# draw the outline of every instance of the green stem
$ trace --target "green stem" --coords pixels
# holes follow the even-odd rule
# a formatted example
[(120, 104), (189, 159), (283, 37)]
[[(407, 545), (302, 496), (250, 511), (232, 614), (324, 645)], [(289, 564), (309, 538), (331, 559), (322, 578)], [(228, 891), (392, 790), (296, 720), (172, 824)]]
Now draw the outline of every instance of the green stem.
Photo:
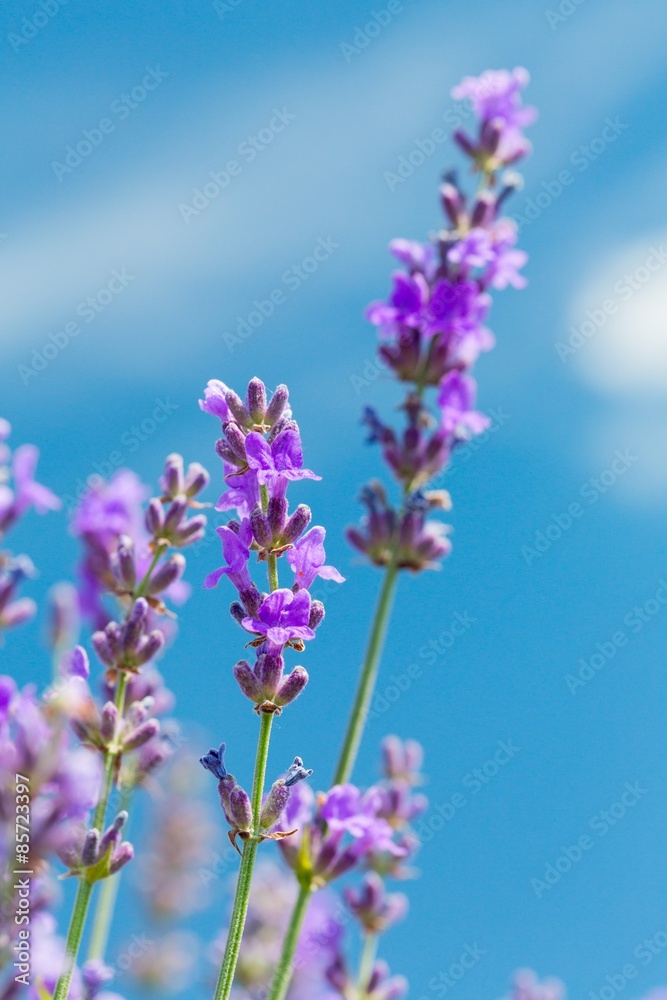
[[(260, 730), (255, 763), (251, 801), (254, 828), (251, 836), (244, 843), (231, 918), (223, 959), (216, 987), (215, 1000), (227, 1000), (231, 992), (247, 914), (253, 872), (257, 849), (260, 841), (259, 825), (273, 717), (273, 713), (261, 713)], [(271, 592), (279, 588), (277, 556), (273, 554), (268, 556), (267, 567), (269, 588)], [(267, 486), (260, 486), (261, 505), (264, 512), (268, 510), (269, 495)]]
[(259, 822), (267, 762), (273, 713), (262, 713), (251, 797), (254, 822), (253, 834), (244, 843), (227, 942), (215, 993), (215, 1000), (226, 1000), (230, 996), (244, 929), (248, 907), (253, 871), (259, 840)]
[(150, 564), (146, 573), (135, 593), (132, 604), (139, 598), (144, 596), (148, 587), (152, 573), (161, 557), (169, 546), (164, 542), (157, 545)]
[(387, 629), (398, 577), (398, 568), (393, 560), (387, 567), (384, 582), (380, 593), (366, 654), (333, 783), (340, 784), (347, 782), (352, 774), (376, 682), (381, 654)]
[(303, 884), (300, 889), (290, 920), (284, 941), (282, 953), (278, 964), (267, 1000), (284, 1000), (289, 988), (293, 972), (293, 963), (301, 929), (311, 896), (312, 888), (309, 884)]
[[(53, 1000), (67, 1000), (73, 971), (78, 955), (92, 895), (92, 884), (80, 877), (66, 943), (66, 965), (57, 983)], [(102, 792), (94, 813), (92, 827), (102, 832), (105, 826), (107, 810), (115, 776), (119, 751), (115, 748), (107, 750), (104, 766)], [(130, 611), (137, 599), (146, 593), (152, 573), (167, 546), (161, 543), (156, 548), (147, 571), (134, 594), (131, 602)], [(119, 718), (123, 716), (128, 679), (127, 673), (120, 673), (116, 689), (115, 702)], [(115, 891), (108, 890), (109, 895), (105, 904), (109, 906), (108, 920), (110, 923), (115, 897)], [(104, 945), (108, 931), (108, 926), (102, 939), (94, 938), (91, 948), (99, 948), (100, 939)]]
[(359, 997), (365, 997), (367, 996), (376, 956), (378, 943), (378, 937), (376, 933), (368, 932), (364, 935), (364, 940), (359, 969), (357, 985), (357, 989)]
[(67, 1000), (74, 967), (79, 950), (92, 890), (92, 883), (82, 878), (79, 882), (76, 898), (71, 918), (66, 942), (65, 963), (65, 968), (59, 979), (54, 993), (53, 1000)]
[[(91, 899), (92, 885), (83, 878), (79, 878), (79, 884), (69, 927), (66, 945), (66, 964), (57, 984), (53, 1000), (67, 1000), (73, 970), (79, 950)], [(105, 759), (103, 785), (103, 790), (94, 813), (92, 826), (101, 832), (104, 828), (107, 810), (114, 779), (117, 753), (108, 751)], [(122, 673), (119, 678), (116, 691), (115, 704), (120, 717), (123, 713), (128, 679), (126, 674)]]
[(106, 951), (118, 893), (121, 873), (120, 872), (105, 879), (98, 894), (97, 903), (93, 920), (90, 943), (88, 950), (88, 960), (97, 959), (103, 960)]
[(270, 589), (272, 592), (279, 587), (277, 562), (277, 558), (275, 554), (268, 555), (268, 576)]
[[(122, 873), (118, 872), (104, 881), (98, 893), (88, 952), (88, 959), (103, 959), (106, 951)], [(130, 803), (131, 795), (129, 791), (124, 791), (121, 799), (120, 810), (127, 810)]]
[[(377, 678), (381, 654), (387, 629), (399, 572), (394, 558), (387, 567), (372, 626), (366, 654), (333, 783), (341, 784), (349, 780), (355, 763)], [(267, 1000), (283, 1000), (288, 990), (292, 973), (292, 964), (301, 925), (306, 912), (313, 887), (308, 885), (302, 887), (295, 905), (280, 959)]]

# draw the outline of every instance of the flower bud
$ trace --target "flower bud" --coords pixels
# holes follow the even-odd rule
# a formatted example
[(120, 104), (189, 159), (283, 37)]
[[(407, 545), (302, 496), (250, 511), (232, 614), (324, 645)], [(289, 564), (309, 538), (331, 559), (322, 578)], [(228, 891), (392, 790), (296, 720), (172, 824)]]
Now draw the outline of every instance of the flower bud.
[(275, 425), (282, 415), (287, 405), (289, 397), (289, 391), (286, 385), (280, 384), (276, 388), (266, 409), (266, 422), (271, 426)]
[(180, 526), (187, 509), (187, 500), (183, 494), (179, 494), (173, 498), (167, 510), (164, 521), (163, 534), (168, 539)]
[[(227, 388), (224, 394), (225, 401), (229, 409), (236, 420), (242, 427), (249, 428), (253, 423), (250, 413), (241, 399), (234, 390)], [(227, 429), (225, 426), (225, 434)]]
[(156, 719), (149, 719), (128, 734), (123, 741), (123, 748), (124, 752), (130, 752), (138, 749), (158, 734), (160, 730), (160, 722)]
[(281, 778), (271, 788), (264, 804), (260, 817), (260, 828), (264, 831), (268, 831), (277, 823), (287, 804), (290, 795), (289, 790)]
[(233, 673), (236, 680), (244, 695), (254, 703), (259, 704), (263, 699), (263, 693), (262, 688), (255, 674), (247, 661), (240, 661), (233, 667)]
[(113, 822), (105, 832), (100, 841), (98, 855), (101, 858), (114, 851), (120, 840), (121, 831), (128, 818), (128, 812), (122, 809), (118, 814)]
[(281, 538), (285, 527), (288, 505), (286, 497), (275, 497), (271, 496), (269, 500), (267, 512), (267, 516), (271, 531), (275, 538)]
[(163, 633), (158, 630), (153, 630), (147, 635), (142, 636), (137, 645), (132, 657), (134, 666), (141, 666), (153, 659), (159, 654), (165, 643), (165, 638)]
[(210, 478), (208, 471), (199, 463), (195, 462), (189, 465), (184, 485), (184, 492), (188, 499), (192, 499), (198, 495), (208, 485)]
[(239, 464), (239, 460), (243, 465), (247, 460), (245, 445), (245, 437), (239, 425), (231, 422), (224, 425), (224, 431), (227, 444), (235, 458), (235, 464)]
[(272, 699), (277, 706), (283, 707), (295, 700), (298, 695), (302, 692), (308, 682), (308, 675), (305, 669), (301, 666), (295, 666), (290, 674), (283, 679), (276, 693)]
[(148, 612), (148, 604), (144, 598), (139, 598), (135, 603), (123, 627), (122, 642), (122, 648), (125, 653), (131, 652), (135, 650), (143, 633), (144, 627)]
[(309, 507), (304, 504), (299, 504), (292, 515), (287, 522), (281, 537), (284, 543), (292, 543), (299, 537), (308, 526), (312, 517), (312, 513)]
[(252, 419), (255, 424), (263, 424), (267, 405), (267, 397), (265, 385), (259, 378), (255, 377), (250, 380), (247, 388), (246, 397), (246, 405)]
[(322, 602), (315, 600), (311, 602), (309, 618), (309, 628), (316, 629), (321, 623), (325, 616), (325, 609)]
[(165, 496), (172, 499), (178, 494), (183, 492), (183, 459), (181, 455), (177, 453), (171, 453), (167, 458), (165, 464), (164, 473), (159, 482)]
[(284, 668), (284, 660), (281, 653), (272, 651), (260, 653), (255, 664), (255, 673), (263, 694), (264, 698), (272, 700), (277, 690), (281, 680)]
[(464, 206), (462, 195), (458, 188), (452, 182), (446, 182), (440, 187), (441, 201), (446, 214), (454, 227), (458, 227), (461, 213), (462, 213)]
[(262, 548), (270, 548), (273, 544), (273, 533), (268, 519), (262, 512), (259, 507), (255, 507), (250, 516), (250, 521), (254, 537), (258, 544)]
[(136, 583), (136, 568), (134, 554), (134, 545), (132, 539), (126, 535), (121, 535), (119, 539), (117, 550), (117, 577), (120, 583), (125, 586), (128, 590), (132, 590)]
[(92, 644), (99, 659), (108, 667), (114, 667), (116, 664), (116, 660), (108, 644), (106, 632), (98, 631), (92, 634)]
[(157, 570), (151, 578), (148, 587), (148, 593), (152, 595), (158, 594), (165, 590), (178, 580), (182, 575), (185, 569), (186, 562), (184, 556), (177, 554), (173, 554)]
[(219, 457), (225, 462), (237, 467), (242, 467), (245, 463), (245, 452), (242, 458), (237, 454), (224, 438), (219, 438), (215, 445), (215, 450)]
[(150, 535), (155, 538), (160, 537), (162, 533), (164, 525), (164, 513), (162, 504), (157, 498), (152, 498), (147, 505), (145, 515), (145, 525)]
[(197, 515), (181, 525), (174, 533), (172, 537), (173, 544), (178, 547), (184, 547), (197, 541), (204, 537), (207, 521), (205, 515)]
[(100, 839), (100, 831), (94, 828), (87, 831), (84, 842), (81, 854), (81, 862), (84, 867), (88, 867), (94, 865), (98, 859), (99, 855)]
[(480, 193), (476, 201), (472, 214), (471, 222), (473, 227), (487, 226), (492, 222), (496, 211), (496, 198), (491, 192), (485, 191)]
[(252, 828), (253, 818), (251, 805), (249, 797), (245, 791), (241, 786), (236, 785), (232, 790), (229, 796), (229, 814), (233, 821), (234, 827), (240, 831), (245, 832), (249, 832)]
[(118, 718), (118, 710), (113, 702), (107, 701), (101, 710), (100, 719), (100, 735), (103, 741), (107, 744), (113, 741), (115, 737)]
[(132, 846), (129, 842), (122, 842), (113, 854), (108, 874), (112, 875), (116, 873), (134, 858), (134, 850)]
[(237, 623), (241, 624), (244, 618), (248, 617), (248, 613), (239, 601), (234, 601), (230, 606), (230, 613), (231, 615)]

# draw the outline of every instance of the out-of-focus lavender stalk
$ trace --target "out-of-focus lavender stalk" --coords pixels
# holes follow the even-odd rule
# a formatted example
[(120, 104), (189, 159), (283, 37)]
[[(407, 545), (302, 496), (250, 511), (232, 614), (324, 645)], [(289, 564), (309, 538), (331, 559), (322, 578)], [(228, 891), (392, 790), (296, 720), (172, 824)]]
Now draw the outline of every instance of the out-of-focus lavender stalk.
[[(75, 532), (81, 535), (87, 547), (85, 582), (89, 606), (93, 608), (99, 625), (104, 623), (105, 612), (100, 598), (107, 592), (114, 594), (125, 613), (122, 622), (109, 621), (92, 637), (96, 653), (106, 668), (107, 682), (115, 687), (113, 700), (106, 703), (96, 719), (73, 722), (78, 735), (102, 753), (104, 760), (102, 787), (89, 831), (81, 831), (82, 845), (73, 844), (64, 859), (79, 882), (66, 942), (64, 965), (54, 993), (54, 1000), (67, 1000), (95, 883), (116, 873), (133, 855), (131, 844), (119, 844), (116, 864), (113, 846), (120, 818), (128, 815), (122, 810), (114, 825), (103, 835), (112, 788), (120, 772), (123, 755), (150, 748), (159, 731), (159, 721), (148, 717), (156, 699), (151, 696), (135, 700), (126, 708), (126, 697), (141, 669), (165, 646), (164, 631), (151, 627), (154, 616), (165, 612), (163, 597), (179, 581), (186, 564), (180, 552), (162, 560), (171, 548), (182, 549), (203, 536), (206, 520), (200, 513), (188, 519), (188, 507), (199, 506), (194, 499), (208, 483), (208, 474), (196, 463), (185, 473), (180, 455), (169, 455), (161, 483), (162, 495), (148, 503), (143, 525), (135, 524), (135, 537), (115, 531), (110, 509), (117, 520), (120, 511), (135, 509), (135, 522), (140, 512), (130, 473), (122, 480), (120, 505), (116, 501), (107, 509), (104, 493), (92, 490), (75, 517)], [(96, 951), (104, 939), (114, 901), (112, 892), (103, 899), (93, 943)], [(160, 761), (156, 759), (143, 763), (146, 771)]]

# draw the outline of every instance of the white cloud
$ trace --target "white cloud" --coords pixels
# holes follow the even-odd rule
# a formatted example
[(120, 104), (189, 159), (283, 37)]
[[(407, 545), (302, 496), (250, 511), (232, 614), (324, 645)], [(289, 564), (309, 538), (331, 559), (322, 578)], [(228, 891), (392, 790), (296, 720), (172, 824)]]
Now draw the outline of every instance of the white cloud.
[(572, 365), (583, 379), (600, 391), (616, 396), (663, 395), (667, 389), (667, 233), (663, 232), (628, 246), (606, 257), (577, 294), (572, 305), (569, 328), (559, 339), (559, 354)]

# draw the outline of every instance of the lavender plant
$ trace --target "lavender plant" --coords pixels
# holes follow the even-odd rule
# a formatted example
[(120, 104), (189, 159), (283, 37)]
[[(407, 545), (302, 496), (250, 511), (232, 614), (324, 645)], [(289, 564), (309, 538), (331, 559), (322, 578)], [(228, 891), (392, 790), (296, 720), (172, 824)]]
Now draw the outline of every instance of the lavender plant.
[[(80, 570), (80, 612), (99, 628), (92, 634), (92, 644), (104, 670), (103, 702), (96, 701), (88, 686), (90, 668), (86, 650), (79, 646), (61, 657), (59, 682), (45, 695), (45, 706), (58, 717), (67, 719), (73, 732), (88, 751), (88, 760), (102, 769), (94, 800), (86, 804), (94, 809), (91, 821), (87, 815), (67, 824), (55, 851), (78, 885), (65, 947), (64, 965), (52, 994), (58, 1000), (68, 998), (95, 883), (106, 882), (99, 900), (91, 944), (91, 960), (101, 961), (114, 903), (111, 878), (133, 858), (133, 847), (120, 836), (129, 815), (124, 807), (107, 817), (113, 790), (121, 787), (123, 803), (129, 805), (132, 789), (141, 785), (169, 756), (169, 744), (160, 730), (158, 715), (169, 701), (158, 673), (149, 665), (165, 646), (166, 636), (162, 621), (167, 612), (166, 599), (177, 597), (185, 562), (180, 550), (202, 537), (206, 521), (201, 513), (189, 518), (188, 508), (208, 482), (208, 473), (195, 463), (184, 474), (182, 458), (172, 454), (167, 460), (159, 497), (153, 498), (142, 512), (143, 487), (132, 473), (121, 471), (107, 484), (94, 486), (84, 497), (73, 519), (72, 530), (83, 541), (84, 555)], [(115, 598), (115, 610), (105, 604), (106, 594)]]
[[(317, 794), (298, 755), (265, 790), (272, 723), (308, 686), (307, 670), (288, 662), (315, 638), (326, 610), (310, 593), (318, 578), (342, 584), (343, 576), (326, 562), (324, 527), (311, 525), (311, 507), (287, 501), (292, 484), (321, 478), (304, 466), (300, 434), (283, 384), (270, 395), (261, 379), (252, 377), (242, 397), (218, 379), (209, 381), (199, 407), (220, 420), (221, 436), (215, 445), (225, 487), (215, 509), (232, 517), (217, 529), (223, 561), (202, 583), (209, 591), (229, 583), (233, 591), (230, 613), (249, 652), (233, 666), (233, 676), (258, 718), (258, 743), (250, 791), (228, 771), (224, 741), (199, 759), (215, 780), (230, 842), (241, 856), (228, 928), (213, 948), (219, 962), (215, 1000), (261, 994), (273, 1000), (342, 996), (345, 1000), (400, 1000), (408, 984), (378, 957), (383, 934), (407, 914), (408, 898), (393, 885), (414, 875), (411, 863), (420, 846), (412, 825), (428, 806), (421, 791), (423, 754), (419, 743), (388, 735), (381, 744), (382, 777), (363, 790), (352, 781), (400, 576), (438, 568), (451, 549), (448, 527), (437, 516), (452, 505), (440, 482), (457, 447), (489, 425), (476, 406), (475, 363), (495, 342), (486, 324), (493, 291), (525, 285), (515, 225), (501, 211), (520, 180), (514, 166), (531, 150), (523, 132), (536, 114), (522, 103), (525, 69), (468, 76), (451, 94), (469, 102), (477, 120), (476, 133), (454, 135), (477, 183), (470, 195), (455, 170), (446, 174), (439, 193), (445, 221), (426, 243), (395, 239), (389, 249), (399, 263), (387, 299), (372, 302), (365, 314), (379, 332), (378, 361), (403, 384), (402, 427), (396, 430), (369, 406), (362, 417), (370, 442), (380, 447), (390, 482), (370, 481), (360, 493), (366, 515), (346, 534), (352, 546), (384, 573), (364, 660), (332, 783)], [(137, 788), (154, 788), (177, 740), (173, 723), (165, 719), (174, 701), (154, 663), (174, 636), (173, 607), (186, 599), (184, 549), (203, 538), (206, 522), (198, 498), (209, 481), (204, 467), (171, 454), (154, 498), (130, 469), (90, 488), (74, 513), (70, 530), (82, 546), (76, 589), (61, 585), (53, 593), (50, 638), (56, 668), (54, 681), (41, 696), (0, 676), (0, 846), (6, 862), (15, 846), (7, 834), (15, 813), (16, 775), (22, 775), (33, 816), (29, 863), (38, 876), (32, 887), (33, 971), (29, 1000), (120, 1000), (106, 989), (113, 972), (103, 961), (121, 872), (135, 852), (125, 837)], [(199, 803), (183, 797), (175, 764), (161, 805), (159, 831), (144, 862), (146, 900), (155, 913), (181, 917), (202, 903), (191, 876), (211, 829)], [(58, 498), (34, 480), (37, 452), (31, 445), (9, 452), (7, 421), (0, 421), (0, 541), (32, 506), (40, 513), (59, 508)], [(17, 589), (33, 571), (28, 558), (0, 551), (0, 634), (30, 619), (37, 607)], [(134, 971), (143, 987), (183, 978), (192, 964), (188, 934), (173, 929), (153, 955), (143, 957)], [(58, 938), (53, 915), (55, 859), (78, 884), (67, 939)], [(563, 1000), (563, 985), (522, 970), (515, 977), (510, 1000)], [(75, 643), (80, 621), (93, 631), (89, 641), (103, 673), (95, 691), (87, 650)], [(9, 920), (0, 930), (0, 957), (7, 966), (20, 945)], [(276, 842), (284, 865), (261, 860), (261, 879), (253, 881), (257, 854), (265, 842)], [(94, 890), (97, 898), (87, 962), (78, 960)], [(3, 916), (18, 906), (11, 878), (0, 883)], [(16, 997), (19, 979), (7, 978), (0, 986), (0, 1000)], [(203, 817), (200, 840), (191, 841), (188, 827)]]
[[(251, 795), (227, 771), (224, 760), (225, 744), (211, 750), (200, 761), (217, 779), (219, 796), (233, 845), (242, 840), (242, 856), (231, 921), (215, 994), (216, 1000), (230, 996), (248, 908), (257, 847), (265, 840), (292, 837), (294, 830), (277, 830), (277, 825), (290, 800), (294, 785), (310, 775), (297, 755), (284, 776), (277, 779), (263, 802), (272, 720), (303, 691), (308, 681), (307, 671), (298, 665), (285, 675), (285, 650), (303, 652), (325, 616), (322, 602), (312, 600), (308, 589), (317, 575), (343, 582), (337, 570), (325, 564), (324, 529), (318, 526), (307, 531), (312, 517), (309, 506), (299, 503), (291, 514), (286, 494), (290, 483), (321, 478), (304, 466), (299, 430), (290, 410), (288, 388), (281, 384), (269, 399), (261, 379), (252, 378), (243, 399), (217, 379), (209, 382), (200, 407), (220, 419), (223, 433), (215, 448), (222, 461), (226, 488), (215, 508), (220, 511), (236, 510), (237, 518), (218, 528), (225, 564), (207, 576), (204, 587), (215, 588), (225, 575), (239, 594), (230, 609), (231, 615), (251, 639), (246, 644), (255, 650), (255, 661), (239, 660), (233, 669), (237, 683), (261, 719)], [(267, 567), (268, 592), (260, 591), (249, 573), (250, 551)], [(285, 553), (294, 579), (290, 587), (280, 587), (278, 561)]]
[[(318, 850), (331, 862), (332, 839), (343, 828), (360, 830), (368, 823), (368, 836), (375, 836), (366, 865), (384, 874), (393, 869), (375, 858), (409, 851), (410, 836), (401, 846), (382, 838), (383, 798), (372, 791), (363, 795), (350, 783), (375, 685), (398, 578), (406, 570), (414, 573), (436, 568), (451, 549), (448, 527), (432, 515), (451, 507), (449, 494), (432, 486), (445, 470), (456, 447), (488, 426), (488, 419), (475, 409), (476, 384), (470, 372), (481, 353), (493, 347), (494, 337), (486, 325), (492, 290), (525, 285), (520, 269), (528, 258), (516, 245), (515, 223), (501, 215), (502, 206), (520, 180), (506, 171), (530, 150), (522, 129), (534, 119), (534, 110), (522, 104), (521, 91), (529, 79), (525, 70), (487, 72), (479, 78), (467, 78), (452, 92), (455, 99), (469, 99), (479, 124), (476, 137), (458, 132), (455, 137), (479, 180), (474, 195), (468, 196), (454, 171), (447, 174), (439, 192), (446, 223), (426, 244), (403, 239), (392, 240), (390, 251), (404, 267), (393, 275), (388, 299), (372, 302), (365, 315), (379, 329), (379, 358), (407, 388), (401, 408), (406, 426), (398, 433), (370, 406), (363, 412), (370, 442), (378, 444), (398, 491), (394, 501), (386, 485), (372, 480), (360, 495), (367, 512), (360, 526), (348, 529), (349, 542), (385, 572), (356, 693), (330, 791), (320, 800), (316, 816), (299, 817), (309, 831), (295, 869), (301, 887), (269, 996), (271, 1000), (282, 1000), (288, 991), (294, 954), (310, 895), (327, 879)], [(385, 966), (374, 961), (378, 932), (360, 920), (365, 943), (361, 967), (356, 979), (351, 979), (342, 957), (332, 971), (329, 984), (343, 996), (394, 997), (403, 993), (402, 981), (389, 978)], [(380, 913), (388, 906), (382, 885), (373, 878), (355, 898), (356, 913)], [(394, 826), (411, 818), (416, 808), (407, 777), (390, 795), (397, 811), (388, 817)], [(402, 749), (391, 740), (389, 772), (396, 783), (401, 753), (409, 775), (408, 758), (419, 755), (414, 745)], [(337, 875), (355, 863), (359, 847), (351, 846), (332, 862)]]

